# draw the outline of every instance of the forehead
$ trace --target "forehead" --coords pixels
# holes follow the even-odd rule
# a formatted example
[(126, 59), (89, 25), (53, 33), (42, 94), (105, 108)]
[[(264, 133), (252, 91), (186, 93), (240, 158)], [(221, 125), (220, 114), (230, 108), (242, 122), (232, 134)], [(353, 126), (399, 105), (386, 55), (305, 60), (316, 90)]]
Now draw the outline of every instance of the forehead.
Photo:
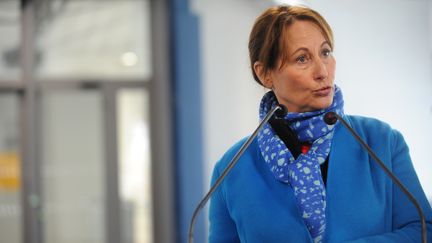
[(283, 42), (289, 50), (296, 49), (300, 47), (307, 47), (311, 45), (321, 45), (326, 39), (323, 34), (321, 29), (318, 25), (311, 21), (303, 20), (296, 20), (290, 25), (285, 28), (284, 33), (282, 37)]

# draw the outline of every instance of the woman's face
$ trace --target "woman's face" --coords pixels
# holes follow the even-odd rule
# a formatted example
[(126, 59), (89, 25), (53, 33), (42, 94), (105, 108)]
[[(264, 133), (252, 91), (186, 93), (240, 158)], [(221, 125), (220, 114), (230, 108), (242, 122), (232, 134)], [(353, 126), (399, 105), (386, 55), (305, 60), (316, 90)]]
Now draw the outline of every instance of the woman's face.
[[(333, 100), (334, 86), (335, 60), (332, 54), (331, 47), (324, 37), (319, 27), (313, 23), (314, 22), (298, 20), (286, 29), (286, 37), (284, 41), (287, 46), (286, 61), (281, 67), (279, 62), (277, 68), (260, 77), (265, 87), (272, 88), (279, 102), (287, 107), (289, 112), (304, 112), (317, 110), (326, 108), (330, 106)], [(258, 61), (254, 66), (256, 73), (260, 70)]]

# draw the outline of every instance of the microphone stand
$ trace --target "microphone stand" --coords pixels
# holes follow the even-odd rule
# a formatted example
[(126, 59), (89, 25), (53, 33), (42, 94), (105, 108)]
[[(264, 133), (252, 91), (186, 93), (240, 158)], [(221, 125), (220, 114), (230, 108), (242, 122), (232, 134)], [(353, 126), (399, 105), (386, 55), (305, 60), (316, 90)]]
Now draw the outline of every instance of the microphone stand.
[(382, 161), (364, 141), (360, 137), (348, 124), (343, 118), (334, 112), (327, 112), (324, 117), (324, 121), (329, 125), (334, 125), (338, 119), (343, 125), (366, 150), (369, 154), (378, 164), (391, 179), (406, 195), (416, 208), (418, 212), (420, 218), (421, 224), (421, 229), (422, 243), (427, 243), (427, 238), (426, 223), (424, 214), (422, 209), (420, 205), (415, 198), (402, 183), (390, 170)]
[(188, 237), (188, 242), (193, 243), (194, 225), (199, 212), (205, 205), (215, 191), (227, 175), (237, 163), (240, 157), (250, 145), (264, 125), (270, 120), (274, 113), (278, 113), (277, 116), (283, 116), (286, 114), (287, 110), (285, 107), (279, 104), (269, 111), (267, 114), (253, 133), (246, 141), (235, 155), (228, 165), (224, 170), (220, 176), (213, 185), (208, 192), (200, 202), (196, 208), (194, 212), (190, 223)]

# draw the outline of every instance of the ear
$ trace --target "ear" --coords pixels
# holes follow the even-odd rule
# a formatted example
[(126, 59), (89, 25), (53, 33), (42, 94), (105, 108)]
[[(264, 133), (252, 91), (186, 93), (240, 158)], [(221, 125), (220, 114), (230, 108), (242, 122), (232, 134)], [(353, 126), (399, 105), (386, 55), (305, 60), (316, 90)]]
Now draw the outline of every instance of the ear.
[(254, 63), (253, 68), (256, 74), (264, 87), (270, 89), (273, 87), (273, 83), (270, 75), (269, 72), (264, 72), (263, 68), (263, 64), (260, 62), (258, 61)]

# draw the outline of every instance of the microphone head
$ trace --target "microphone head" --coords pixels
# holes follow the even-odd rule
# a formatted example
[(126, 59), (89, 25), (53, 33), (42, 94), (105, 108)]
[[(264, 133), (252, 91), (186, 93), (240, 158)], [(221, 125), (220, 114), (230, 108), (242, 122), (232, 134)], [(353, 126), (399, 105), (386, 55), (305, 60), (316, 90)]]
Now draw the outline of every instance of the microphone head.
[(324, 120), (327, 125), (334, 125), (337, 121), (338, 119), (335, 112), (329, 112), (324, 115)]
[(282, 104), (278, 104), (279, 108), (279, 110), (278, 108), (275, 112), (276, 117), (280, 118), (284, 118), (288, 112), (287, 108), (283, 105)]

